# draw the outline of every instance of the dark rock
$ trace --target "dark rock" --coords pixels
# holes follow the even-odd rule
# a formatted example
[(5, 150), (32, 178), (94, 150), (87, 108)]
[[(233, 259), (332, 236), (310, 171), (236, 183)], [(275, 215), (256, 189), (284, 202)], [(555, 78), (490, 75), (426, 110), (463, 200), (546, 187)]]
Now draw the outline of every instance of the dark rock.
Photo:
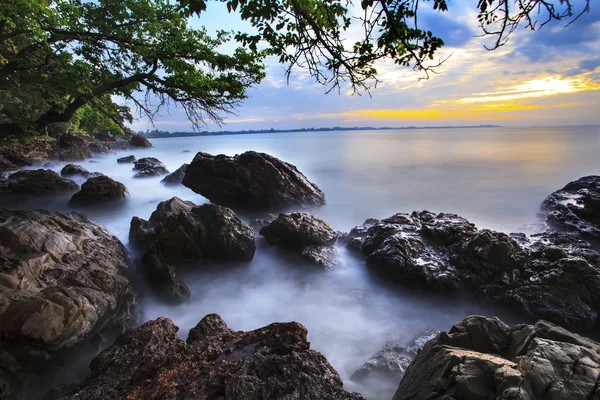
[(214, 202), (228, 206), (251, 209), (272, 210), (277, 210), (292, 206), (297, 206), (305, 208), (317, 207), (325, 204), (325, 198), (324, 193), (293, 166), (267, 154), (249, 151), (234, 157), (222, 155), (213, 156), (202, 152), (198, 153), (187, 169), (182, 184)]
[(115, 181), (109, 177), (103, 175), (91, 178), (82, 184), (80, 191), (74, 194), (69, 202), (70, 205), (89, 205), (108, 202), (113, 202), (125, 200), (127, 198), (128, 194), (127, 188), (122, 183)]
[(209, 339), (212, 337), (223, 335), (232, 334), (235, 332), (228, 328), (226, 324), (218, 314), (209, 314), (204, 317), (196, 326), (189, 331), (187, 342), (189, 344)]
[(168, 303), (177, 303), (185, 301), (189, 299), (191, 295), (189, 288), (185, 284), (178, 275), (175, 267), (166, 263), (161, 254), (155, 251), (148, 250), (142, 257), (141, 262), (146, 269), (150, 282), (159, 296)]
[[(78, 345), (101, 335), (105, 337), (122, 332), (135, 320), (135, 297), (130, 278), (132, 267), (125, 249), (118, 239), (83, 215), (75, 213), (65, 215), (44, 210), (25, 212), (0, 210), (0, 376), (0, 386), (9, 384), (13, 392), (18, 392), (21, 384), (31, 382), (35, 373), (46, 374), (50, 363)], [(17, 375), (5, 375), (7, 370), (19, 371)]]
[(220, 324), (215, 317), (208, 316), (199, 325), (204, 326), (196, 339), (189, 344), (177, 337), (177, 328), (170, 320), (160, 317), (124, 334), (109, 348), (96, 357), (91, 364), (91, 374), (72, 395), (65, 398), (82, 400), (103, 398), (204, 399), (236, 399), (240, 400), (259, 399), (347, 400), (364, 398), (359, 394), (346, 392), (339, 376), (320, 353), (309, 349), (306, 329), (297, 322), (275, 323), (263, 328), (247, 332), (233, 332)]
[(483, 400), (512, 399), (587, 399), (597, 397), (598, 391), (597, 383), (600, 379), (600, 344), (542, 320), (534, 325), (518, 325), (511, 328), (495, 318), (471, 316), (458, 323), (447, 333), (443, 332), (425, 345), (408, 368), (393, 398), (395, 400), (422, 399), (479, 399)]
[(104, 144), (97, 141), (94, 141), (89, 143), (88, 147), (88, 151), (91, 156), (98, 155), (106, 154), (110, 153), (110, 149)]
[[(134, 216), (131, 222), (129, 238), (131, 243), (145, 250), (146, 254), (142, 258), (142, 266), (151, 274), (156, 275), (160, 274), (169, 275), (167, 287), (158, 287), (160, 293), (167, 292), (185, 293), (181, 286), (185, 286), (176, 275), (174, 268), (189, 260), (203, 261), (208, 260), (226, 262), (249, 262), (254, 258), (255, 249), (254, 230), (241, 222), (232, 210), (212, 204), (197, 206), (193, 203), (175, 197), (169, 200), (161, 202), (151, 216), (149, 222)], [(170, 295), (166, 296), (172, 301), (177, 300), (177, 296)], [(179, 299), (184, 300), (183, 294)]]
[(7, 158), (0, 154), (0, 172), (3, 172), (13, 170), (19, 168)]
[(182, 153), (190, 153), (190, 150), (183, 150)]
[(61, 176), (72, 176), (79, 175), (87, 178), (90, 174), (88, 170), (79, 165), (73, 164), (67, 164), (62, 168), (61, 172)]
[(553, 193), (546, 198), (542, 204), (540, 211), (540, 216), (544, 218), (549, 225), (557, 230), (575, 232), (587, 239), (593, 240), (596, 245), (600, 244), (600, 176), (587, 176), (571, 182), (561, 189)]
[(119, 158), (117, 159), (117, 163), (132, 163), (136, 161), (136, 157), (134, 155), (130, 155), (130, 156)]
[(185, 172), (189, 164), (183, 164), (182, 166), (178, 168), (178, 169), (161, 180), (162, 183), (169, 185), (180, 185), (185, 174)]
[(317, 265), (327, 270), (332, 270), (337, 269), (340, 265), (338, 258), (338, 254), (337, 250), (333, 247), (328, 246), (324, 246), (312, 245), (304, 248), (301, 252), (301, 256), (312, 263)]
[(464, 219), (452, 214), (434, 214), (424, 211), (411, 214), (398, 214), (378, 222), (370, 221), (366, 226), (355, 228), (346, 238), (348, 248), (360, 250), (367, 255), (366, 263), (370, 270), (382, 276), (407, 285), (415, 286), (445, 294), (467, 294), (482, 303), (506, 305), (537, 319), (543, 318), (577, 331), (590, 332), (596, 330), (600, 305), (600, 297), (596, 295), (600, 289), (600, 266), (598, 254), (585, 242), (572, 235), (557, 233), (545, 233), (528, 237), (516, 234), (511, 236), (487, 230), (477, 231), (475, 227)]
[(152, 157), (146, 157), (132, 162), (134, 162), (134, 166), (133, 170), (142, 170), (150, 166), (157, 165), (163, 165), (161, 161), (156, 158)]
[(338, 234), (330, 225), (308, 213), (283, 213), (267, 226), (260, 229), (260, 234), (265, 237), (269, 244), (302, 248), (311, 245), (330, 245), (336, 241)]
[(55, 171), (39, 169), (37, 170), (25, 170), (14, 173), (8, 177), (9, 182), (8, 186), (11, 191), (15, 193), (19, 193), (39, 195), (53, 195), (66, 193), (75, 191), (79, 189), (79, 185), (75, 182), (71, 180), (61, 178)]
[(134, 175), (134, 178), (146, 178), (160, 176), (164, 175), (169, 174), (169, 172), (167, 168), (161, 165), (155, 165), (153, 166), (149, 166), (141, 170)]
[(60, 161), (80, 161), (86, 159), (90, 154), (88, 149), (89, 143), (87, 140), (79, 136), (68, 134), (62, 134), (57, 141), (56, 156)]
[(133, 147), (142, 148), (148, 148), (152, 147), (152, 144), (143, 135), (137, 134), (133, 134), (130, 139), (130, 143)]

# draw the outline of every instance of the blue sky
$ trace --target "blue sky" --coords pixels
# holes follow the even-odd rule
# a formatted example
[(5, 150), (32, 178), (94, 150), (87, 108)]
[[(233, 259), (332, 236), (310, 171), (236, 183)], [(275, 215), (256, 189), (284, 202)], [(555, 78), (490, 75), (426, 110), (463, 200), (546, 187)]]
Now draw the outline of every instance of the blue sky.
[[(600, 4), (591, 2), (591, 11), (566, 28), (564, 22), (552, 23), (535, 32), (521, 30), (515, 31), (506, 45), (492, 52), (483, 48), (491, 39), (478, 37), (476, 0), (452, 0), (447, 13), (439, 13), (424, 6), (420, 8), (419, 24), (443, 39), (446, 44), (439, 53), (439, 57), (451, 56), (439, 69), (439, 73), (426, 80), (418, 80), (422, 76), (410, 69), (389, 63), (381, 63), (376, 66), (381, 83), (370, 95), (352, 95), (347, 91), (325, 94), (326, 88), (317, 84), (305, 71), (295, 70), (288, 85), (281, 66), (275, 59), (267, 59), (267, 78), (259, 85), (248, 92), (249, 97), (234, 114), (226, 117), (224, 126), (207, 125), (208, 130), (281, 129), (339, 126), (424, 126), (496, 124), (510, 126), (600, 124)], [(251, 27), (234, 14), (229, 14), (222, 3), (210, 2), (206, 13), (190, 22), (195, 27), (205, 26), (210, 32), (219, 29), (249, 31)], [(186, 131), (192, 128), (181, 110), (172, 108), (153, 121), (156, 128), (169, 131)], [(132, 125), (135, 130), (153, 129), (147, 120), (139, 120)]]

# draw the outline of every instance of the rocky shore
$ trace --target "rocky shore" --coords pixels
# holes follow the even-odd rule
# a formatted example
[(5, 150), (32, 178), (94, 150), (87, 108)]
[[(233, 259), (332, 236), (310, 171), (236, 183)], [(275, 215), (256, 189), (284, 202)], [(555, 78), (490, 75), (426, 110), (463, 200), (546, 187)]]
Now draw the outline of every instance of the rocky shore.
[[(376, 277), (392, 283), (398, 292), (408, 288), (508, 309), (537, 324), (509, 326), (495, 318), (472, 316), (460, 321), (447, 332), (425, 331), (407, 345), (389, 342), (352, 374), (350, 380), (384, 379), (400, 385), (393, 399), (586, 399), (600, 397), (600, 345), (596, 342), (600, 309), (600, 176), (586, 176), (547, 196), (539, 210), (544, 228), (537, 234), (505, 233), (480, 228), (457, 214), (418, 211), (396, 214), (381, 220), (371, 219), (343, 234), (309, 212), (325, 203), (325, 194), (294, 166), (265, 153), (247, 152), (234, 157), (201, 153), (171, 174), (157, 158), (120, 157), (118, 164), (131, 164), (138, 178), (162, 176), (169, 190), (180, 183), (212, 201), (201, 205), (176, 197), (160, 202), (150, 216), (133, 217), (128, 235), (133, 256), (117, 238), (83, 214), (46, 211), (0, 211), (0, 399), (21, 399), (23, 388), (56, 367), (64, 357), (88, 345), (106, 349), (93, 359), (89, 376), (83, 381), (56, 386), (44, 399), (150, 399), (363, 399), (362, 395), (345, 390), (340, 377), (322, 354), (310, 349), (306, 329), (298, 322), (275, 323), (253, 331), (232, 331), (216, 313), (205, 316), (184, 340), (177, 337), (178, 328), (171, 320), (161, 317), (138, 326), (139, 279), (146, 280), (158, 298), (167, 303), (184, 303), (193, 295), (180, 274), (184, 266), (201, 275), (207, 266), (250, 268), (261, 242), (297, 258), (304, 268), (324, 274), (344, 266), (340, 254), (345, 247)], [(79, 207), (124, 201), (129, 194), (124, 184), (71, 163), (60, 174), (46, 169), (16, 171), (3, 179), (0, 191), (5, 197), (22, 193), (47, 196), (73, 192), (70, 204)], [(77, 160), (106, 151), (149, 145), (143, 137), (109, 144), (65, 136), (38, 152), (56, 160)], [(0, 157), (0, 165), (11, 170), (34, 160), (5, 151)], [(242, 211), (261, 218), (248, 226), (236, 213)], [(87, 180), (79, 186), (74, 177)]]

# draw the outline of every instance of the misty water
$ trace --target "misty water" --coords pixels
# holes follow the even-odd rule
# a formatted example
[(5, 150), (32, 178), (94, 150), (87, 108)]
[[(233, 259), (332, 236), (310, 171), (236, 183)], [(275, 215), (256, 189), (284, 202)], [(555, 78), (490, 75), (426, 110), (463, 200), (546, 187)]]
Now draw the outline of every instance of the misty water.
[[(153, 149), (122, 152), (79, 163), (89, 170), (101, 172), (125, 184), (131, 195), (125, 204), (80, 210), (111, 231), (127, 245), (130, 219), (134, 216), (148, 218), (159, 202), (175, 196), (201, 204), (208, 200), (183, 186), (167, 187), (160, 183), (161, 178), (133, 179), (132, 164), (117, 164), (116, 159), (131, 154), (139, 157), (156, 156), (172, 171), (192, 159), (197, 151), (232, 155), (249, 150), (266, 152), (293, 164), (326, 193), (327, 205), (314, 212), (339, 231), (347, 231), (370, 217), (383, 218), (399, 212), (422, 210), (457, 213), (475, 223), (479, 227), (508, 232), (529, 230), (538, 222), (536, 213), (544, 197), (573, 179), (600, 172), (600, 126), (589, 127), (450, 129), (293, 133), (195, 137), (152, 140)], [(255, 329), (273, 322), (295, 320), (307, 327), (312, 348), (323, 353), (341, 376), (348, 389), (358, 391), (370, 399), (390, 399), (399, 382), (371, 382), (364, 386), (351, 381), (350, 376), (369, 356), (391, 340), (405, 342), (427, 328), (446, 329), (469, 314), (499, 315), (511, 323), (526, 320), (505, 310), (482, 307), (466, 299), (451, 299), (405, 287), (389, 285), (370, 276), (360, 255), (341, 249), (342, 267), (335, 271), (325, 272), (300, 262), (296, 257), (269, 245), (258, 234), (256, 258), (248, 265), (228, 267), (217, 265), (189, 266), (181, 274), (193, 293), (190, 302), (175, 306), (163, 305), (141, 281), (143, 321), (161, 316), (169, 317), (179, 326), (182, 338), (207, 313), (218, 313), (235, 330)], [(5, 196), (0, 198), (0, 207), (15, 209), (45, 208), (65, 212), (74, 210), (67, 205), (69, 197), (15, 199)], [(58, 172), (67, 163), (56, 163), (51, 168)], [(242, 220), (249, 222), (253, 215), (239, 214)], [(81, 363), (87, 365), (90, 355), (82, 355)], [(85, 375), (85, 369), (77, 368), (79, 375)]]

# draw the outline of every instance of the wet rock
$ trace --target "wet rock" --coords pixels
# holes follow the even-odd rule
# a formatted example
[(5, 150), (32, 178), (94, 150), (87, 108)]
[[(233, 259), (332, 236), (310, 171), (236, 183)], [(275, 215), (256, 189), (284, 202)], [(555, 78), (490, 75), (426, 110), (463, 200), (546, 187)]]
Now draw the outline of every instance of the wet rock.
[(593, 240), (597, 247), (600, 243), (600, 176), (587, 176), (571, 182), (561, 189), (548, 196), (543, 202), (540, 210), (540, 214), (550, 226), (560, 231), (576, 232), (586, 239)]
[(150, 166), (157, 165), (164, 165), (161, 161), (156, 158), (152, 157), (147, 157), (139, 159), (138, 161), (134, 161), (134, 166), (133, 170), (142, 170)]
[(128, 190), (123, 184), (114, 180), (109, 177), (102, 175), (103, 176), (94, 177), (89, 179), (81, 185), (81, 190), (73, 195), (69, 202), (70, 205), (89, 205), (110, 202), (115, 202), (125, 200), (128, 195)]
[(152, 147), (152, 144), (143, 135), (137, 134), (133, 134), (129, 142), (130, 142), (131, 146), (138, 148), (148, 148)]
[(75, 191), (79, 189), (79, 185), (75, 182), (71, 180), (62, 178), (55, 172), (51, 170), (37, 169), (39, 170), (25, 170), (14, 173), (8, 177), (9, 182), (8, 187), (11, 192), (18, 193), (40, 195), (56, 195)]
[(294, 166), (267, 154), (249, 151), (232, 157), (221, 155), (214, 156), (203, 152), (198, 153), (187, 169), (182, 184), (216, 203), (233, 207), (260, 210), (277, 210), (292, 206), (307, 208), (320, 206), (325, 204), (325, 195), (316, 185), (312, 183)]
[(133, 163), (136, 161), (136, 157), (133, 155), (129, 155), (131, 156), (122, 157), (117, 159), (117, 163)]
[(134, 167), (133, 169), (138, 171), (134, 177), (137, 178), (143, 178), (159, 176), (169, 174), (168, 169), (164, 165), (164, 164), (157, 159), (153, 157), (148, 157), (134, 161)]
[(304, 247), (312, 245), (329, 245), (336, 241), (338, 234), (330, 225), (308, 213), (282, 213), (272, 222), (268, 226), (264, 227), (260, 230), (260, 234), (272, 245), (277, 245), (295, 247)]
[[(125, 249), (118, 239), (83, 215), (75, 213), (65, 215), (45, 210), (25, 212), (0, 210), (0, 376), (0, 385), (10, 384), (12, 392), (18, 392), (21, 384), (32, 383), (36, 374), (45, 375), (50, 364), (60, 359), (65, 352), (100, 336), (110, 339), (110, 335), (122, 332), (136, 319), (135, 295), (130, 278), (132, 268)], [(18, 375), (5, 373), (17, 369)]]
[(336, 269), (340, 266), (340, 262), (338, 258), (338, 252), (335, 247), (314, 245), (305, 247), (301, 252), (301, 256), (308, 261), (321, 267), (326, 270), (332, 270)]
[(78, 175), (87, 178), (90, 174), (90, 172), (81, 166), (80, 165), (72, 164), (67, 164), (62, 168), (61, 172), (61, 176), (74, 176)]
[(595, 295), (600, 289), (600, 265), (598, 255), (586, 241), (578, 240), (575, 236), (558, 233), (544, 233), (528, 237), (522, 234), (508, 235), (487, 230), (479, 231), (465, 219), (452, 214), (435, 214), (424, 211), (410, 214), (398, 214), (378, 222), (370, 221), (367, 225), (353, 229), (347, 237), (349, 248), (359, 250), (366, 254), (366, 264), (370, 270), (377, 274), (400, 283), (451, 295), (458, 294), (471, 296), (481, 303), (505, 305), (537, 319), (543, 318), (577, 331), (590, 332), (596, 330), (600, 305), (600, 297)]
[(141, 262), (146, 268), (149, 280), (158, 295), (164, 300), (169, 303), (177, 303), (185, 301), (189, 299), (192, 294), (186, 284), (180, 278), (174, 266), (167, 264), (164, 260), (161, 254), (156, 251), (148, 250), (142, 257)]
[(89, 143), (88, 147), (88, 151), (91, 156), (107, 154), (110, 153), (110, 149), (104, 144), (100, 142), (97, 141), (93, 141)]
[(399, 382), (409, 365), (416, 356), (419, 350), (429, 341), (435, 338), (441, 332), (437, 330), (428, 330), (412, 338), (408, 344), (404, 346), (397, 342), (392, 342), (387, 344), (380, 350), (371, 356), (351, 377), (352, 381), (363, 382), (380, 382), (384, 381), (395, 382)]
[(185, 174), (185, 172), (189, 164), (183, 164), (182, 166), (178, 168), (178, 169), (161, 180), (161, 183), (163, 183), (167, 185), (180, 185)]
[(545, 321), (540, 321), (533, 326), (527, 325), (508, 326), (498, 319), (472, 316), (458, 323), (447, 333), (443, 332), (425, 345), (408, 368), (393, 399), (397, 400), (420, 399), (424, 400), (448, 398), (457, 399), (588, 399), (597, 396), (597, 383), (600, 378), (600, 344)]
[(297, 322), (277, 323), (250, 332), (233, 332), (225, 327), (214, 317), (207, 316), (199, 325), (204, 325), (196, 340), (187, 343), (177, 337), (177, 327), (168, 319), (160, 317), (122, 335), (115, 344), (96, 357), (91, 364), (91, 374), (68, 399), (130, 398), (233, 399), (294, 399), (313, 400), (320, 399), (337, 400), (364, 399), (361, 395), (344, 391), (340, 377), (321, 354), (309, 348), (306, 329)]
[(226, 324), (218, 314), (209, 314), (204, 317), (196, 326), (189, 331), (187, 343), (191, 344), (212, 338), (213, 337), (223, 335), (232, 334), (235, 332), (228, 328)]
[(19, 168), (7, 158), (0, 154), (0, 172), (10, 171)]
[(56, 144), (55, 157), (62, 161), (78, 161), (85, 160), (90, 154), (88, 148), (90, 143), (85, 139), (76, 135), (64, 134), (59, 137)]
[[(175, 197), (167, 201), (161, 202), (148, 221), (136, 217), (132, 219), (130, 231), (130, 243), (139, 246), (148, 253), (142, 259), (142, 265), (151, 273), (152, 269), (156, 270), (167, 271), (167, 266), (176, 267), (189, 260), (200, 261), (200, 266), (203, 261), (238, 262), (249, 262), (253, 259), (256, 247), (253, 230), (239, 220), (232, 210), (212, 204), (197, 206), (193, 203)], [(170, 278), (169, 290), (180, 291), (178, 278)], [(165, 288), (160, 288), (159, 292), (163, 292)], [(163, 264), (160, 268), (155, 265)]]

